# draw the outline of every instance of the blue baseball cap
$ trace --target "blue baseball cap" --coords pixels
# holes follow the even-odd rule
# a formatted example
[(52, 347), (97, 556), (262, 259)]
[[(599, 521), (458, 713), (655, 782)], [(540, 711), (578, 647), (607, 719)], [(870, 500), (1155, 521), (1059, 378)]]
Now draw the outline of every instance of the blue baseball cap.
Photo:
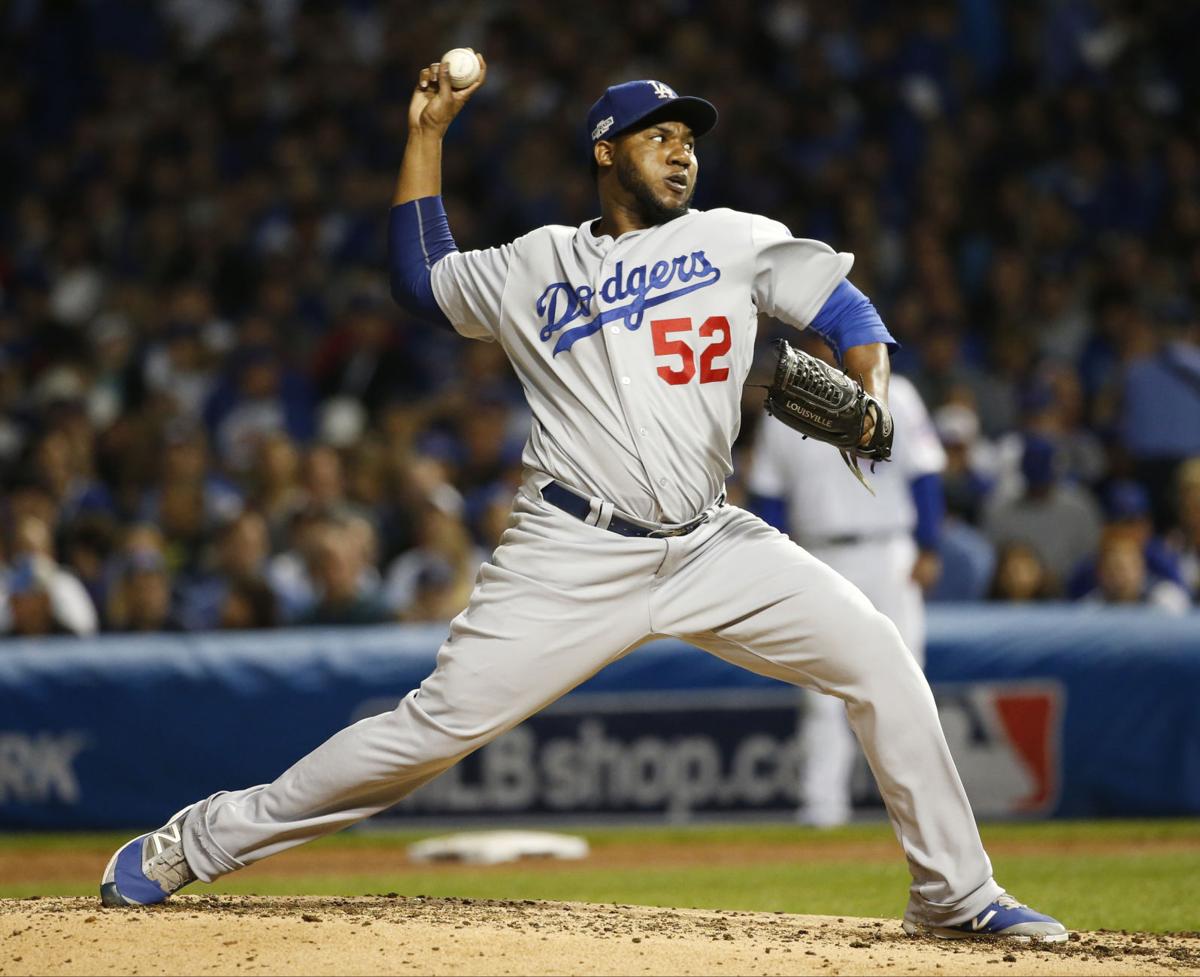
[(718, 112), (710, 102), (694, 96), (680, 96), (671, 88), (662, 82), (653, 80), (636, 80), (609, 87), (590, 109), (587, 118), (587, 127), (592, 145), (604, 138), (611, 138), (642, 122), (648, 123), (667, 119), (686, 122), (697, 139), (708, 132), (717, 124)]
[(1149, 494), (1141, 484), (1132, 480), (1117, 480), (1110, 484), (1104, 496), (1105, 507), (1108, 518), (1113, 521), (1140, 519), (1150, 515), (1151, 506)]
[(1057, 480), (1058, 474), (1057, 468), (1058, 452), (1054, 442), (1040, 435), (1030, 434), (1025, 437), (1021, 466), (1021, 470), (1028, 488), (1041, 488), (1051, 485)]

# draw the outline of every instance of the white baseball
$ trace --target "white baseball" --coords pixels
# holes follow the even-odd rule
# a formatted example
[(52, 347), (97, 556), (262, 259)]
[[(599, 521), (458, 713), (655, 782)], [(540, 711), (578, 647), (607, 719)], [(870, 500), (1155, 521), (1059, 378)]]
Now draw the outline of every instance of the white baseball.
[(481, 73), (481, 67), (477, 54), (470, 47), (461, 47), (450, 50), (443, 55), (442, 61), (449, 64), (449, 75), (451, 87), (456, 90), (468, 87), (478, 79)]

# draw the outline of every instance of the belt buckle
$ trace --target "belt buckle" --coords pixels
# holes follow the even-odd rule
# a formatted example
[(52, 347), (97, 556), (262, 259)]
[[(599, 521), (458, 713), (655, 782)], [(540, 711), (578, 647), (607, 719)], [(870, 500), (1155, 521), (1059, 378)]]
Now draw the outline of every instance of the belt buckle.
[(669, 538), (687, 535), (694, 531), (709, 520), (708, 514), (706, 513), (689, 523), (673, 529), (667, 529), (653, 530), (649, 531), (647, 535), (652, 538)]

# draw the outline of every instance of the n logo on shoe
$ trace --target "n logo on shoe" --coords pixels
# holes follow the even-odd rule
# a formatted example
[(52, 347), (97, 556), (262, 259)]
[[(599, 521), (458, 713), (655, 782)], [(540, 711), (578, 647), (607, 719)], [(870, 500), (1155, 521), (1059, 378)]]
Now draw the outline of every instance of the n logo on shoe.
[(971, 922), (972, 931), (978, 931), (986, 927), (991, 920), (997, 914), (995, 910), (989, 910), (987, 913), (975, 918)]
[(179, 824), (178, 822), (152, 834), (151, 839), (154, 845), (156, 854), (161, 854), (165, 847), (163, 839), (170, 844), (179, 844), (181, 837)]

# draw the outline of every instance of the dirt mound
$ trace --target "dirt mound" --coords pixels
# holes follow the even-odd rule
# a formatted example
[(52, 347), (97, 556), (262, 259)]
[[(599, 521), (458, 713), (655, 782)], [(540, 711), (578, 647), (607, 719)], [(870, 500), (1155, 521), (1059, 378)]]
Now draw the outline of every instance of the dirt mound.
[(1200, 934), (1085, 933), (1057, 946), (1036, 947), (1003, 941), (945, 942), (904, 936), (897, 921), (590, 904), (407, 898), (392, 895), (350, 898), (304, 897), (179, 896), (163, 907), (106, 911), (94, 898), (0, 900), (0, 974), (526, 974), (910, 974), (1200, 974)]

